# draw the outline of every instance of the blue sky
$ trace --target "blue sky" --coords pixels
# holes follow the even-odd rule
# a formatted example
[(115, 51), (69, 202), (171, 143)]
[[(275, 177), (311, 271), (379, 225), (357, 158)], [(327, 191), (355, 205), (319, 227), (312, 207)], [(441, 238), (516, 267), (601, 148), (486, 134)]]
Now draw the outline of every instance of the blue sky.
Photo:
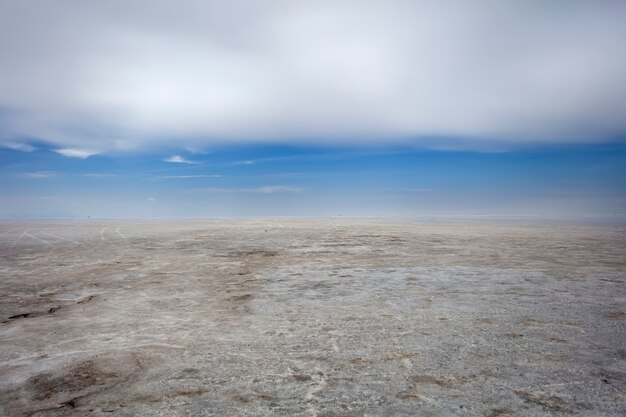
[(624, 212), (626, 125), (626, 1), (600, 0), (501, 1), (395, 0), (307, 0), (288, 2), (272, 0), (181, 0), (173, 13), (171, 0), (111, 0), (104, 2), (3, 0), (0, 9), (0, 217), (87, 217), (287, 216), (558, 215)]
[(86, 159), (65, 157), (44, 147), (29, 153), (6, 149), (0, 151), (1, 217), (216, 217), (249, 216), (412, 216), (445, 215), (524, 215), (553, 217), (567, 215), (626, 214), (626, 145), (617, 144), (537, 147), (499, 152), (431, 150), (402, 146), (390, 147), (299, 147), (280, 145), (250, 145), (224, 146), (205, 153), (176, 152), (158, 152), (92, 156)]

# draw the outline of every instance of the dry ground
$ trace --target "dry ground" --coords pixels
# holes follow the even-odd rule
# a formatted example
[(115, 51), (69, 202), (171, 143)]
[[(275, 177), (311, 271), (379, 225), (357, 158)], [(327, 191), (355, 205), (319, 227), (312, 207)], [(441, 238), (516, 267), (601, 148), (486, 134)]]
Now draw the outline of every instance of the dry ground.
[(13, 416), (466, 416), (626, 416), (626, 229), (622, 226), (590, 226), (523, 224), (422, 224), (405, 221), (359, 220), (275, 220), (75, 223), (5, 223), (0, 226), (0, 415)]

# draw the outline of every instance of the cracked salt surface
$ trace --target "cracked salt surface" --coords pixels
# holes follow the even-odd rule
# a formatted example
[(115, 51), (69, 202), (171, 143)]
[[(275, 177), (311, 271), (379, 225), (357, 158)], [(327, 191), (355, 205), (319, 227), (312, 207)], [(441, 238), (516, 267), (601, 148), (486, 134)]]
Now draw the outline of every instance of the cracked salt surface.
[[(279, 220), (38, 224), (0, 226), (0, 261), (4, 272), (0, 292), (0, 415), (23, 416), (251, 415), (332, 416), (620, 416), (626, 414), (626, 230), (623, 226), (520, 224), (422, 224), (403, 221), (363, 220)], [(23, 233), (28, 229), (33, 236), (63, 236), (47, 245)]]

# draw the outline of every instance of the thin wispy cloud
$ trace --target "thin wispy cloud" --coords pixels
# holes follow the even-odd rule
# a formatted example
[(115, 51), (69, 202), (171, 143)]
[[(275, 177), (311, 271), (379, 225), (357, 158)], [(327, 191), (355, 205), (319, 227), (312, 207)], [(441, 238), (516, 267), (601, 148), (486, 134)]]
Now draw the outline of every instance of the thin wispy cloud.
[(27, 172), (19, 174), (19, 176), (24, 178), (39, 179), (44, 179), (53, 177), (57, 175), (57, 173), (53, 171), (36, 171), (34, 172)]
[(72, 157), (76, 158), (85, 159), (91, 156), (98, 154), (98, 152), (91, 150), (76, 148), (60, 148), (53, 151), (67, 157)]
[(193, 191), (213, 192), (220, 193), (253, 193), (266, 194), (289, 193), (301, 193), (306, 189), (302, 187), (287, 186), (283, 185), (271, 185), (269, 186), (265, 186), (249, 188), (238, 188), (234, 187), (230, 188), (214, 187), (208, 187)]
[(177, 175), (161, 176), (157, 176), (153, 178), (158, 180), (162, 179), (188, 179), (209, 178), (219, 178), (224, 176), (220, 174), (212, 174), (210, 175)]
[(164, 159), (165, 162), (175, 163), (186, 164), (196, 164), (196, 162), (188, 160), (182, 156), (178, 155), (173, 155), (169, 157)]
[(10, 149), (25, 152), (32, 152), (36, 150), (37, 148), (27, 143), (13, 142), (7, 142), (2, 144), (2, 147), (3, 146)]
[(64, 2), (40, 0), (35, 8), (28, 1), (7, 1), (0, 3), (0, 102), (3, 108), (0, 144), (26, 144), (34, 138), (58, 148), (62, 155), (84, 158), (92, 154), (79, 149), (128, 151), (164, 147), (200, 150), (224, 143), (353, 144), (407, 143), (443, 149), (508, 148), (517, 144), (622, 141), (626, 130), (626, 82), (626, 55), (624, 51), (626, 2), (609, 0), (498, 1), (480, 0), (469, 2), (388, 0), (384, 1), (338, 0), (330, 2), (304, 1), (294, 2), (191, 0), (177, 4), (177, 19), (171, 22), (169, 3), (163, 0), (88, 2)]

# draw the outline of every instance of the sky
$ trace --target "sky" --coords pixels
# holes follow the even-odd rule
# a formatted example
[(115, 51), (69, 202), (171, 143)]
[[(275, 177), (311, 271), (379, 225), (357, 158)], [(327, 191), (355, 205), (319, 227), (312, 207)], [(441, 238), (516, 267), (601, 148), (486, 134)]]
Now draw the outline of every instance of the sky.
[(1, 0), (0, 5), (0, 217), (192, 217), (283, 216), (562, 215), (626, 213), (626, 27), (626, 2), (604, 0), (486, 1), (323, 0), (195, 1), (137, 0), (133, 1)]

